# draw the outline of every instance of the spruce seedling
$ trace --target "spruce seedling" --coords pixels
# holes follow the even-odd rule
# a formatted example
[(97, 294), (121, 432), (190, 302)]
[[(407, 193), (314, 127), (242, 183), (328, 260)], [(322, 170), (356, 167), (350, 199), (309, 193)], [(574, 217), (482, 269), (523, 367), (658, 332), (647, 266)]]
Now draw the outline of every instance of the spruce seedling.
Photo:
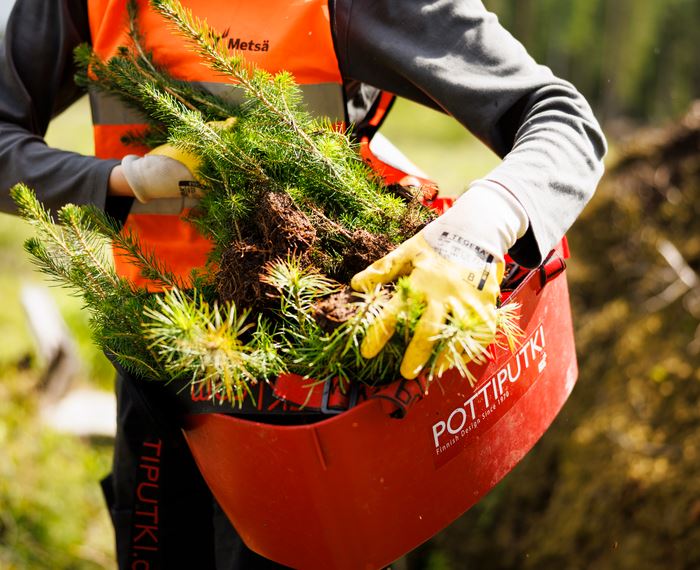
[[(350, 132), (310, 116), (302, 104), (300, 88), (288, 72), (272, 75), (249, 64), (239, 53), (230, 54), (215, 31), (174, 0), (152, 0), (153, 7), (185, 37), (202, 59), (244, 95), (239, 105), (172, 78), (157, 65), (138, 28), (137, 3), (129, 0), (129, 45), (105, 62), (86, 46), (76, 50), (76, 59), (82, 67), (79, 82), (118, 98), (142, 114), (149, 130), (126, 138), (140, 144), (171, 144), (195, 156), (201, 165), (196, 173), (205, 193), (191, 221), (214, 243), (208, 266), (186, 280), (173, 274), (165, 263), (143, 248), (137, 238), (96, 208), (67, 206), (59, 212), (57, 224), (25, 186), (12, 190), (21, 214), (37, 228), (39, 235), (26, 245), (41, 270), (81, 294), (90, 310), (96, 342), (125, 368), (138, 375), (163, 381), (186, 379), (194, 388), (203, 385), (212, 397), (235, 404), (252, 397), (251, 386), (288, 370), (316, 383), (338, 377), (344, 389), (353, 381), (374, 385), (397, 380), (402, 356), (424, 306), (405, 279), (394, 286), (404, 302), (396, 333), (377, 357), (368, 361), (359, 354), (364, 333), (389, 298), (391, 290), (379, 288), (370, 294), (349, 293), (343, 284), (359, 270), (414, 233), (435, 216), (409, 192), (392, 192), (360, 158)], [(429, 381), (452, 366), (473, 381), (466, 362), (482, 363), (487, 356), (484, 345), (491, 334), (473, 317), (449, 321), (437, 336), (437, 349), (427, 368)], [(161, 286), (165, 293), (151, 294), (117, 275), (108, 256), (109, 244), (132, 262), (147, 279)], [(511, 347), (518, 332), (512, 306), (499, 309), (502, 336)], [(346, 304), (345, 315), (330, 327), (319, 315), (323, 304), (340, 300)]]

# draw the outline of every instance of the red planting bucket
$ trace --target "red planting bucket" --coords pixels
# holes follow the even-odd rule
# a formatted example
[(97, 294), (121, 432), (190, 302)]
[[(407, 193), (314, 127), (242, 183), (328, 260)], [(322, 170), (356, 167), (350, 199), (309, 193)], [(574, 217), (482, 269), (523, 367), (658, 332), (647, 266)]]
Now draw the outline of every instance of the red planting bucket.
[[(456, 373), (449, 373), (432, 385), (427, 396), (406, 397), (407, 413), (399, 420), (392, 400), (372, 396), (350, 410), (309, 425), (278, 426), (217, 414), (191, 415), (187, 420), (184, 433), (205, 480), (245, 543), (260, 555), (299, 570), (376, 570), (387, 565), (446, 527), (492, 489), (529, 451), (553, 421), (575, 384), (577, 369), (569, 299), (563, 264), (554, 269), (532, 271), (508, 299), (521, 304), (520, 326), (525, 332), (515, 352), (493, 346), (494, 360), (472, 370), (479, 380), (474, 388)], [(378, 395), (401, 395), (401, 384), (396, 383)]]

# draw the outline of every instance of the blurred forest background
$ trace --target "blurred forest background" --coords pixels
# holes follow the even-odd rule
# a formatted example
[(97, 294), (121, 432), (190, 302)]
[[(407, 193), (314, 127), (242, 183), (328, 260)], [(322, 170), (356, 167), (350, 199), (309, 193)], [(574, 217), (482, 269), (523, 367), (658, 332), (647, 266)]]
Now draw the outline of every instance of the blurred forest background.
[[(569, 276), (580, 366), (579, 382), (564, 410), (534, 450), (481, 502), (441, 534), (397, 564), (397, 568), (441, 570), (535, 568), (675, 569), (700, 567), (700, 284), (700, 104), (700, 63), (697, 46), (700, 0), (486, 0), (486, 4), (539, 61), (576, 85), (591, 102), (608, 135), (611, 147), (606, 175), (595, 197), (569, 235), (572, 248)], [(79, 435), (65, 433), (52, 410), (67, 398), (42, 389), (48, 363), (37, 349), (21, 299), (31, 285), (43, 285), (20, 246), (30, 232), (17, 219), (0, 214), (0, 337), (0, 568), (114, 568), (111, 531), (96, 481), (108, 472), (111, 441), (105, 434)], [(451, 194), (460, 193), (471, 179), (484, 175), (498, 160), (449, 118), (402, 101), (382, 130)], [(111, 390), (112, 372), (103, 357), (90, 346), (88, 322), (78, 300), (55, 288), (49, 291), (71, 332), (80, 363), (70, 390)], [(84, 99), (55, 120), (46, 138), (51, 145), (90, 154), (89, 110)], [(0, 4), (0, 24), (13, 2)]]

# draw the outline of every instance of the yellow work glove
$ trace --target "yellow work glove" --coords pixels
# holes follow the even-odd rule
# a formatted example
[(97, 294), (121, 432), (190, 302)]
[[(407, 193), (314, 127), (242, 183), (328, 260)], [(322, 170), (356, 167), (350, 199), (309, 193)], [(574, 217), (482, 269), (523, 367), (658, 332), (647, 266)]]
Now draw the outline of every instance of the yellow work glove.
[(136, 198), (143, 203), (158, 199), (186, 197), (191, 198), (201, 197), (201, 186), (196, 180), (194, 174), (200, 166), (199, 158), (168, 144), (164, 144), (155, 148), (144, 156), (128, 155), (122, 159), (122, 167), (124, 175)]
[[(440, 329), (450, 315), (458, 319), (468, 318), (472, 313), (479, 320), (482, 341), (485, 347), (493, 341), (496, 329), (496, 306), (504, 269), (504, 254), (527, 229), (528, 219), (518, 200), (501, 186), (492, 182), (481, 181), (456, 201), (453, 207), (415, 236), (400, 245), (396, 249), (353, 277), (351, 284), (354, 289), (366, 292), (374, 290), (377, 285), (389, 283), (402, 276), (408, 276), (410, 288), (425, 301), (425, 308), (403, 357), (400, 372), (403, 377), (410, 379), (417, 377), (430, 358)], [(393, 335), (404, 301), (396, 293), (369, 327), (361, 346), (361, 353), (366, 359), (376, 356)], [(438, 361), (438, 373), (445, 372)]]

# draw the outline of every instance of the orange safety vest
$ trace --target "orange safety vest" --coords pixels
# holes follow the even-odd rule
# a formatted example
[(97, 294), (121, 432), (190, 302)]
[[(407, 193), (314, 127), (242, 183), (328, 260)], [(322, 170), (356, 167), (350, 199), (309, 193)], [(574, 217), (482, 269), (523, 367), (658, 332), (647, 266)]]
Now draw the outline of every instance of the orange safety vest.
[[(346, 123), (343, 81), (333, 45), (328, 0), (307, 0), (303, 2), (290, 2), (286, 0), (268, 0), (256, 3), (213, 0), (183, 0), (183, 4), (221, 33), (221, 40), (232, 50), (240, 50), (250, 62), (273, 73), (285, 70), (293, 74), (300, 85), (309, 111), (316, 116), (324, 116), (338, 123)], [(140, 204), (135, 201), (125, 223), (125, 230), (134, 233), (147, 250), (154, 251), (173, 273), (186, 280), (194, 268), (202, 267), (211, 248), (210, 242), (198, 233), (193, 225), (182, 219), (190, 206), (183, 197)], [(234, 96), (235, 89), (217, 73), (208, 68), (163, 19), (148, 6), (146, 0), (140, 0), (140, 25), (156, 63), (166, 69), (176, 78), (198, 83), (214, 93)], [(121, 159), (127, 154), (141, 154), (150, 150), (121, 143), (123, 135), (144, 130), (143, 120), (138, 114), (111, 97), (93, 93), (91, 97), (96, 155), (101, 158)], [(114, 56), (121, 46), (128, 45), (126, 0), (92, 0), (88, 3), (90, 27), (94, 51), (104, 60)], [(115, 260), (118, 273), (141, 285), (150, 285), (140, 276), (139, 271), (116, 253)], [(382, 108), (370, 122), (377, 124), (384, 113)], [(385, 96), (381, 103), (389, 103), (389, 98)]]

